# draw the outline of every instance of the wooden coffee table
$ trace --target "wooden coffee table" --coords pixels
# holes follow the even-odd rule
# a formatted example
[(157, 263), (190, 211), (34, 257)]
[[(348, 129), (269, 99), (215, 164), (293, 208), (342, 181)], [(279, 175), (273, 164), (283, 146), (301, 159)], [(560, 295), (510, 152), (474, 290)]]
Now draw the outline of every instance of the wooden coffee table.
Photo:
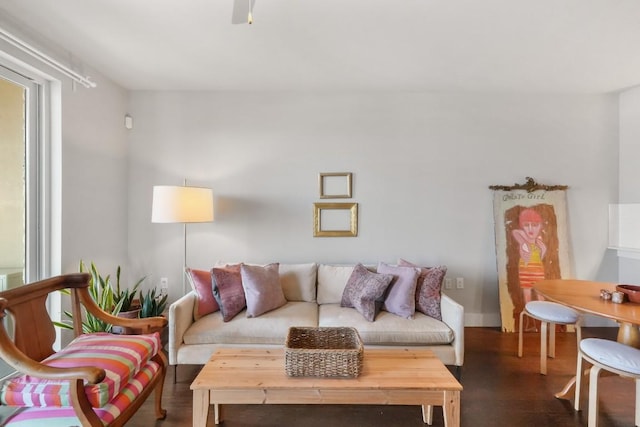
[(222, 349), (213, 354), (191, 385), (193, 392), (193, 427), (206, 426), (210, 404), (214, 405), (215, 423), (219, 424), (222, 419), (221, 409), (223, 404), (363, 404), (386, 405), (421, 405), (424, 423), (431, 424), (431, 406), (442, 406), (446, 427), (456, 427), (460, 425), (460, 394), (462, 387), (440, 360), (429, 350), (377, 349), (365, 349), (362, 374), (356, 378), (288, 377), (284, 370), (284, 349)]

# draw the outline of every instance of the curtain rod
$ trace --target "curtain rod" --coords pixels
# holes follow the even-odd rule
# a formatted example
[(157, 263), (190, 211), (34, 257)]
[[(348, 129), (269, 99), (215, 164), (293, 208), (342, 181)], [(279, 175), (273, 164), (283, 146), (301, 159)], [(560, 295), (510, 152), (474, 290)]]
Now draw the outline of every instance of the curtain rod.
[(94, 88), (98, 85), (87, 77), (83, 76), (67, 66), (49, 56), (0, 27), (0, 39), (2, 39), (26, 53), (32, 57), (53, 68), (76, 82), (81, 84), (87, 88)]

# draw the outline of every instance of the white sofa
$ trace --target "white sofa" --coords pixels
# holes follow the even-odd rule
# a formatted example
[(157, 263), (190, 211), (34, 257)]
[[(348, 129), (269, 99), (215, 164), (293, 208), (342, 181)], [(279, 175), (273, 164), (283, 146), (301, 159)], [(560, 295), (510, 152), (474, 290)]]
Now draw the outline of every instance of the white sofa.
[(247, 318), (244, 311), (225, 323), (219, 311), (204, 316), (194, 322), (194, 308), (197, 296), (193, 290), (171, 305), (169, 311), (169, 341), (168, 345), (169, 361), (171, 365), (191, 364), (204, 364), (218, 348), (225, 347), (284, 346), (289, 327), (324, 327), (351, 326), (357, 329), (366, 347), (430, 348), (447, 365), (462, 367), (464, 359), (464, 308), (446, 295), (442, 294), (441, 301), (442, 322), (416, 311), (413, 319), (406, 319), (382, 310), (372, 322), (367, 321), (356, 309), (340, 307), (342, 293), (354, 267), (311, 263), (307, 264), (280, 264), (279, 269), (280, 280), (287, 303), (282, 307), (253, 318)]

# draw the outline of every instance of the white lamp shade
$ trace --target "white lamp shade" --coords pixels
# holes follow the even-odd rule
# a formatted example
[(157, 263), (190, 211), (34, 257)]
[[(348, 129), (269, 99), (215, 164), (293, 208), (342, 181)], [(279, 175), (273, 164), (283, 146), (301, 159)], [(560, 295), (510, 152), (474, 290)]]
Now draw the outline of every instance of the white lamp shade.
[(199, 187), (175, 186), (153, 186), (152, 216), (151, 221), (154, 223), (186, 223), (209, 222), (214, 221), (213, 200), (213, 194), (211, 189)]

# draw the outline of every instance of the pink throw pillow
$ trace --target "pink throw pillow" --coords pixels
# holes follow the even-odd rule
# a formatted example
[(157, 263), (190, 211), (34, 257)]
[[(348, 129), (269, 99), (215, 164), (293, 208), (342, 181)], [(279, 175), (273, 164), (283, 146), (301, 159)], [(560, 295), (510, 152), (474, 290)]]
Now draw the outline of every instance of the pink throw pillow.
[[(447, 266), (440, 266), (431, 268), (420, 267), (421, 273), (418, 278), (416, 292), (415, 296), (416, 300), (416, 310), (425, 314), (438, 320), (442, 320), (441, 313), (441, 294), (442, 284), (447, 271)], [(417, 266), (400, 258), (397, 265), (404, 266), (410, 266), (417, 267)]]
[(247, 317), (257, 317), (262, 314), (280, 307), (286, 304), (286, 300), (280, 283), (279, 272), (279, 263), (273, 263), (265, 266), (246, 265), (242, 264), (240, 269), (242, 281), (242, 285), (244, 289), (247, 308)]
[(206, 315), (215, 312), (219, 310), (219, 306), (214, 297), (213, 292), (211, 272), (204, 270), (198, 270), (187, 268), (186, 271), (192, 288), (195, 292), (197, 296), (197, 300), (194, 306), (194, 312), (193, 314), (195, 321)]

